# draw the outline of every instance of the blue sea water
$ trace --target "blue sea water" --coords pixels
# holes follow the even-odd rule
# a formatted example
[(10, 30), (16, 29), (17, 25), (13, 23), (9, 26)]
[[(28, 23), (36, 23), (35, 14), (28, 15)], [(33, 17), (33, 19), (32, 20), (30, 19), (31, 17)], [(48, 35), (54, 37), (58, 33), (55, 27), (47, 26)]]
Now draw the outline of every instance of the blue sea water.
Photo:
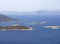
[[(49, 25), (53, 25), (54, 26), (56, 25), (56, 26), (60, 26), (60, 15), (7, 15), (13, 18), (21, 19), (17, 21), (10, 21), (10, 22), (0, 22), (0, 26), (8, 26), (17, 23), (21, 25), (24, 25), (24, 26), (29, 26), (29, 27), (32, 27), (33, 29), (32, 31), (0, 31), (0, 44), (60, 44), (60, 29), (57, 30), (48, 29), (44, 28), (44, 26), (49, 26)], [(32, 22), (36, 22), (37, 23), (37, 22), (42, 22), (42, 21), (45, 21), (46, 22), (45, 24), (31, 24)], [(31, 24), (31, 25), (30, 24)]]

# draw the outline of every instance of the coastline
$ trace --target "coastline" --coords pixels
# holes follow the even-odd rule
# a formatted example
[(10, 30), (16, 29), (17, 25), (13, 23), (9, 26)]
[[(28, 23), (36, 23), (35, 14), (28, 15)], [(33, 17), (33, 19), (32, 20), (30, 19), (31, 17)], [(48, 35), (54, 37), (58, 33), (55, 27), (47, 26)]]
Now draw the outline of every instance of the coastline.
[(0, 26), (0, 30), (4, 31), (9, 30), (24, 30), (22, 31), (27, 30), (33, 30), (32, 27), (20, 26), (7, 26), (3, 27), (5, 26)]

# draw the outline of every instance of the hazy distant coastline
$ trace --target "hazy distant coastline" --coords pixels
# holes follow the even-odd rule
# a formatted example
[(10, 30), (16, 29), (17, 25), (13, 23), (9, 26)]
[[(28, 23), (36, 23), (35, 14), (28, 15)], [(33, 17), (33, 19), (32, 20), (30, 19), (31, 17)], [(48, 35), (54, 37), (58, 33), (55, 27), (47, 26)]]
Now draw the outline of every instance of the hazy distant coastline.
[(22, 15), (20, 14), (24, 15), (28, 15), (29, 13), (29, 15), (34, 14), (32, 15), (40, 14), (38, 15), (43, 14), (60, 14), (60, 10), (54, 10), (56, 11), (52, 10), (50, 11), (44, 10), (36, 10), (38, 11), (33, 11), (27, 12), (15, 11), (0, 11), (0, 13), (7, 15), (9, 14), (9, 15), (13, 14), (13, 15), (17, 14)]
[(13, 20), (17, 20), (15, 19), (14, 19), (2, 14), (0, 14), (0, 22), (7, 22)]

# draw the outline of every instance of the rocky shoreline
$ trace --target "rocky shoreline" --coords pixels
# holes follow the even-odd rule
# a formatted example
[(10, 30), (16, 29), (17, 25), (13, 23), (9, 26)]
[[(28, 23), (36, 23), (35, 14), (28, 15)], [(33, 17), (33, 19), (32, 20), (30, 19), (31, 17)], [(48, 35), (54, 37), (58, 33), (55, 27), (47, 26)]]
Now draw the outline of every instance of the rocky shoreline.
[(31, 27), (21, 26), (0, 26), (0, 30), (4, 31), (7, 30), (32, 30), (32, 28)]

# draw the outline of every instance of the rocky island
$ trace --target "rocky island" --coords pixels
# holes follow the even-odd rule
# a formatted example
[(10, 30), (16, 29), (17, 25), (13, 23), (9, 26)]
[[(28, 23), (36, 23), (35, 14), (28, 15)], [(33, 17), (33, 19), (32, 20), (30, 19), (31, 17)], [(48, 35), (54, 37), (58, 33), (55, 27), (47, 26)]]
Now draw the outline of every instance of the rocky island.
[(32, 28), (30, 27), (25, 26), (21, 26), (18, 24), (13, 24), (15, 25), (7, 26), (0, 26), (0, 30), (4, 31), (9, 30), (32, 30)]
[(44, 26), (45, 28), (56, 29), (60, 29), (60, 26)]

